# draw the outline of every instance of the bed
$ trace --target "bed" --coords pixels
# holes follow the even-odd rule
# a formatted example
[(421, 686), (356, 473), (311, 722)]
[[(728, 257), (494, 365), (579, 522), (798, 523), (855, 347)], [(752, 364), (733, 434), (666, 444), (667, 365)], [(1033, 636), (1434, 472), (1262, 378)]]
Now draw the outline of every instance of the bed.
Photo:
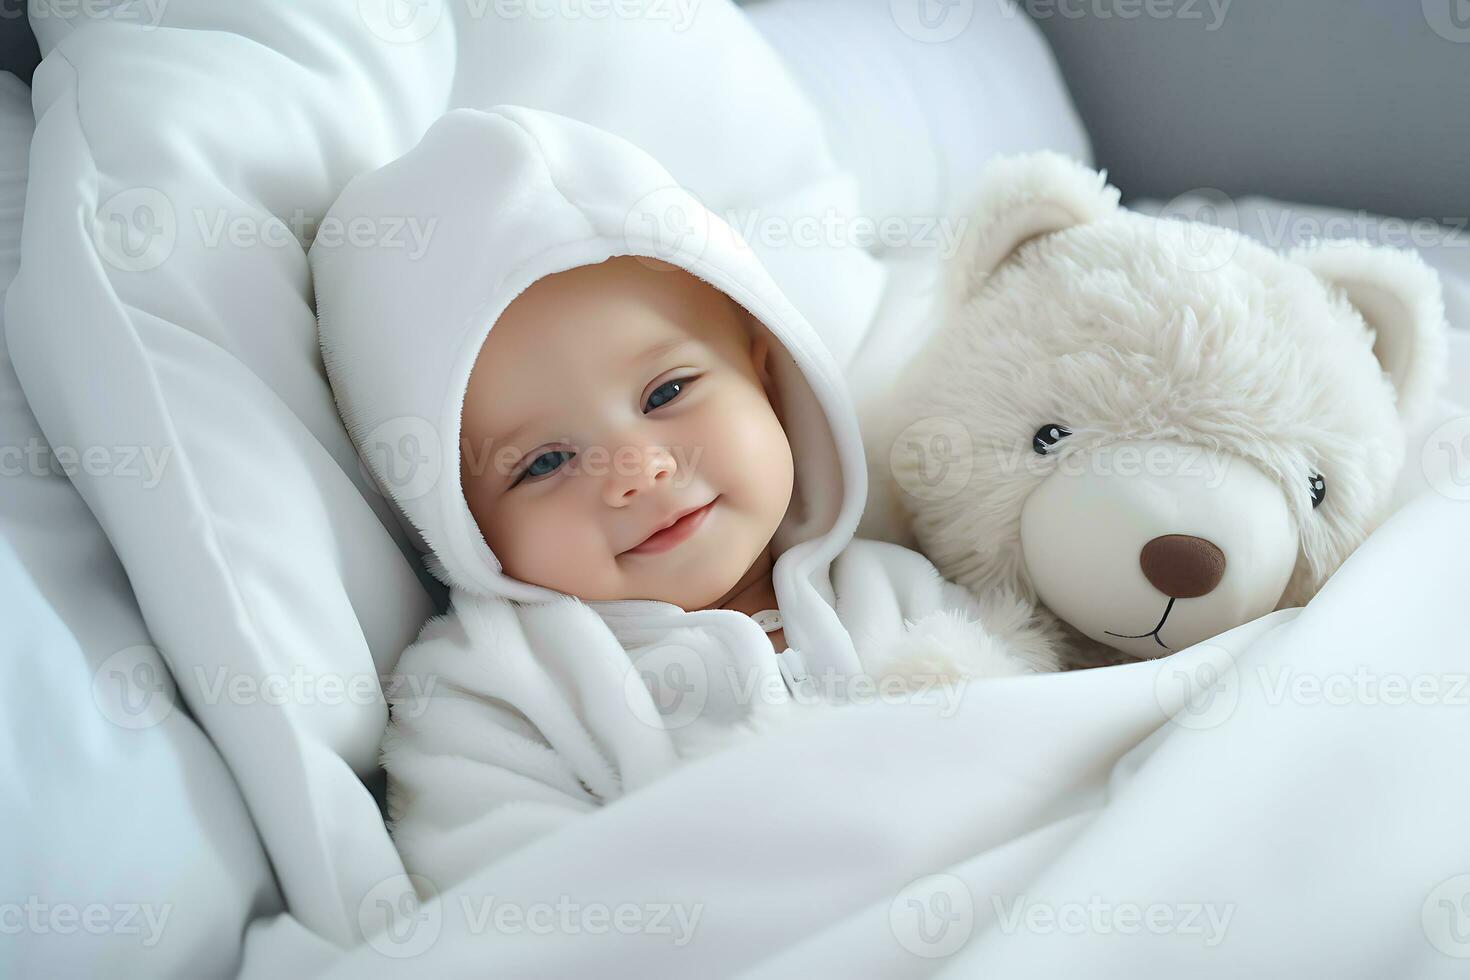
[[(837, 19), (822, 1), (627, 5), (637, 16), (536, 17), (534, 5), (423, 3), (405, 20), (382, 2), (176, 0), (103, 6), (92, 16), (31, 16), (42, 58), (31, 85), (0, 73), (0, 288), (5, 288), (0, 445), (34, 448), (0, 497), (0, 594), (5, 594), (10, 733), (4, 749), (5, 917), (32, 923), (0, 947), (0, 971), (172, 975), (977, 975), (1459, 975), (1470, 952), (1470, 845), (1463, 834), (1470, 714), (1461, 594), (1470, 574), (1470, 505), (1453, 463), (1470, 386), (1470, 345), (1457, 333), (1445, 403), (1400, 481), (1400, 508), (1305, 610), (1284, 610), (1157, 664), (994, 682), (949, 715), (865, 705), (795, 736), (716, 755), (421, 902), (384, 828), (377, 744), (386, 716), (379, 680), (445, 596), (417, 563), (418, 544), (373, 489), (336, 417), (318, 355), (305, 248), (344, 181), (403, 152), (441, 112), (456, 106), (520, 102), (580, 116), (641, 142), (716, 210), (776, 218), (959, 214), (967, 174), (994, 153), (1050, 147), (1092, 162), (1091, 142), (1040, 30), (1006, 5), (977, 4), (957, 34), (881, 2)], [(860, 401), (875, 397), (928, 324), (941, 258), (919, 239), (879, 247), (839, 234), (805, 248), (753, 244), (843, 362)], [(1269, 241), (1327, 226), (1384, 233), (1380, 218), (1241, 197), (1232, 221)], [(1470, 271), (1463, 232), (1441, 231), (1420, 250), (1446, 277), (1452, 324), (1470, 327)], [(1189, 207), (1183, 199), (1134, 202), (1144, 210)]]

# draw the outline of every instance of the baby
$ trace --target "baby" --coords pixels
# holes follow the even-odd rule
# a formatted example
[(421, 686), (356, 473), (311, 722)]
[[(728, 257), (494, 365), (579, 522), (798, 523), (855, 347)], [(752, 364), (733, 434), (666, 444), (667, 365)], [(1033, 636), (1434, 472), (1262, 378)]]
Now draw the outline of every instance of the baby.
[(347, 428), (374, 477), (426, 550), (429, 570), (450, 588), (450, 610), (431, 619), (398, 661), (384, 748), (390, 826), (408, 869), (444, 888), (499, 856), (641, 787), (737, 735), (765, 731), (822, 706), (856, 701), (855, 679), (900, 677), (912, 695), (932, 681), (1055, 669), (1021, 602), (981, 602), (940, 576), (924, 556), (891, 543), (853, 539), (868, 489), (857, 420), (840, 372), (823, 344), (746, 245), (645, 153), (615, 135), (549, 112), (506, 106), (446, 113), (404, 157), (351, 181), (331, 210), (349, 230), (414, 216), (431, 229), (421, 256), (368, 234), (311, 252), (325, 365)]
[[(498, 320), (477, 357), (465, 395), (461, 444), (462, 485), (477, 526), (508, 575), (586, 600), (655, 599), (689, 610), (724, 608), (752, 615), (779, 607), (771, 579), (773, 537), (791, 502), (795, 470), (771, 373), (772, 340), (767, 332), (727, 295), (672, 265), (654, 259), (619, 256), (542, 278), (517, 297)], [(777, 652), (784, 650), (784, 629), (772, 618), (769, 636)]]

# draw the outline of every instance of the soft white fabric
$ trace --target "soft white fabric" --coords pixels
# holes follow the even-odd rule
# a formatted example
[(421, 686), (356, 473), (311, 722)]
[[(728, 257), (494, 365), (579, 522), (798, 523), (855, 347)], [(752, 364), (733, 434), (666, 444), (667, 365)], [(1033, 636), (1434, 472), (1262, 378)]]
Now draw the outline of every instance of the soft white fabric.
[[(1284, 610), (1167, 660), (1091, 671), (1001, 680), (971, 687), (956, 714), (884, 705), (844, 709), (807, 729), (720, 752), (513, 854), (430, 904), (404, 907), (396, 932), (345, 958), (326, 976), (475, 976), (489, 968), (515, 976), (642, 976), (707, 974), (752, 976), (1239, 977), (1243, 975), (1461, 977), (1466, 946), (1451, 933), (1470, 858), (1462, 826), (1470, 791), (1460, 773), (1469, 745), (1462, 591), (1470, 572), (1470, 507), (1431, 493), (1418, 498), (1357, 552), (1305, 610)], [(621, 906), (645, 928), (605, 926)]]
[[(441, 887), (580, 814), (652, 782), (682, 759), (711, 748), (733, 724), (762, 729), (792, 704), (776, 651), (752, 617), (729, 609), (685, 610), (670, 602), (643, 600), (584, 601), (507, 576), (476, 525), (459, 480), (462, 408), (470, 372), (495, 322), (518, 294), (542, 277), (618, 255), (658, 257), (720, 288), (761, 321), (777, 344), (772, 368), (796, 470), (792, 504), (774, 537), (773, 585), (790, 649), (780, 655), (795, 693), (803, 672), (813, 679), (812, 703), (847, 700), (846, 679), (864, 671), (935, 675), (1001, 676), (1054, 666), (1048, 657), (1035, 664), (986, 632), (992, 619), (967, 592), (941, 581), (925, 557), (892, 544), (851, 540), (866, 500), (866, 469), (856, 418), (837, 363), (742, 240), (683, 190), (653, 157), (611, 133), (554, 113), (506, 106), (453, 111), (435, 123), (409, 154), (350, 183), (326, 217), (342, 227), (382, 227), (391, 216), (413, 216), (427, 232), (422, 248), (407, 249), (374, 237), (315, 245), (311, 252), (325, 364), (346, 425), (377, 480), (431, 550), (429, 566), (451, 589), (451, 612), (429, 624), (395, 667), (384, 757), (394, 838), (409, 871)], [(392, 446), (406, 419), (423, 428), (412, 442), (415, 472)], [(673, 673), (687, 686), (672, 705), (643, 683)], [(674, 208), (682, 214), (679, 236), (664, 232), (662, 220)], [(1004, 624), (1013, 632), (1026, 627), (1025, 614)]]
[[(380, 817), (378, 746), (387, 717), (380, 680), (443, 597), (363, 468), (337, 416), (319, 357), (306, 251), (327, 208), (349, 180), (402, 154), (448, 109), (510, 102), (566, 113), (635, 139), (719, 215), (758, 213), (788, 227), (796, 215), (850, 215), (857, 207), (855, 183), (833, 165), (815, 112), (775, 55), (727, 0), (646, 5), (646, 16), (544, 17), (544, 7), (452, 2), (396, 6), (427, 20), (394, 21), (385, 2), (174, 0), (168, 3), (30, 7), (45, 59), (33, 78), (37, 126), (21, 268), (7, 302), (7, 341), (36, 418), (56, 445), (137, 447), (169, 459), (156, 486), (80, 472), (72, 480), (112, 542), (178, 691), (237, 779), (293, 915), (339, 946), (360, 940), (357, 910), (374, 885), (403, 868)], [(799, 247), (764, 238), (763, 262), (836, 352), (857, 348), (883, 286), (882, 268), (858, 246)], [(814, 270), (844, 270), (840, 290), (807, 291), (831, 282)]]
[[(0, 624), (0, 688), (5, 692), (0, 714), (0, 824), (6, 831), (0, 847), (0, 975), (232, 975), (239, 966), (244, 927), (251, 918), (284, 906), (238, 789), (217, 751), (195, 722), (172, 700), (173, 689), (108, 539), (67, 478), (86, 457), (51, 448), (30, 412), (0, 334)], [(19, 265), (28, 155), (34, 123), (28, 87), (10, 73), (0, 73), (0, 300)], [(118, 480), (148, 481), (153, 471), (147, 462), (121, 446), (102, 463)], [(83, 929), (82, 914), (102, 917), (105, 928)]]

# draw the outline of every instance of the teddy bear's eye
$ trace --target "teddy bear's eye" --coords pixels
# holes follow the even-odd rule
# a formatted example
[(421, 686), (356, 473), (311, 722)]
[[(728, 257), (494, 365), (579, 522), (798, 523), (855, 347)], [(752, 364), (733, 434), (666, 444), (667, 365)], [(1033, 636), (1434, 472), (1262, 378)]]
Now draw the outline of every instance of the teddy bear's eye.
[(1325, 479), (1319, 474), (1313, 474), (1309, 480), (1309, 491), (1311, 495), (1312, 505), (1314, 510), (1324, 501), (1326, 494), (1326, 488)]
[(1050, 449), (1064, 438), (1072, 434), (1072, 430), (1058, 423), (1050, 423), (1040, 428), (1033, 437), (1033, 451), (1040, 455), (1046, 455)]

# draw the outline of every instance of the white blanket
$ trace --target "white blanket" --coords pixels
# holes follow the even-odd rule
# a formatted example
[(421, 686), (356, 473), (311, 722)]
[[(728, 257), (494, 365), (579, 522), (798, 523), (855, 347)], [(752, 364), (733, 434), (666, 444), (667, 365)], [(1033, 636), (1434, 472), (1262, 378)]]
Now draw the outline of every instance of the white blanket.
[[(379, 897), (396, 909), (392, 927), (325, 975), (617, 975), (1119, 977), (1162, 976), (1463, 977), (1470, 941), (1470, 844), (1463, 827), (1470, 796), (1470, 691), (1462, 596), (1470, 574), (1470, 502), (1430, 491), (1410, 502), (1348, 562), (1307, 609), (1280, 612), (1162, 661), (1074, 673), (1001, 679), (974, 686), (955, 715), (883, 704), (847, 708), (806, 729), (748, 743), (700, 761), (506, 858), (428, 905), (399, 900), (388, 881)], [(246, 975), (263, 975), (291, 963), (288, 924), (253, 935)]]

